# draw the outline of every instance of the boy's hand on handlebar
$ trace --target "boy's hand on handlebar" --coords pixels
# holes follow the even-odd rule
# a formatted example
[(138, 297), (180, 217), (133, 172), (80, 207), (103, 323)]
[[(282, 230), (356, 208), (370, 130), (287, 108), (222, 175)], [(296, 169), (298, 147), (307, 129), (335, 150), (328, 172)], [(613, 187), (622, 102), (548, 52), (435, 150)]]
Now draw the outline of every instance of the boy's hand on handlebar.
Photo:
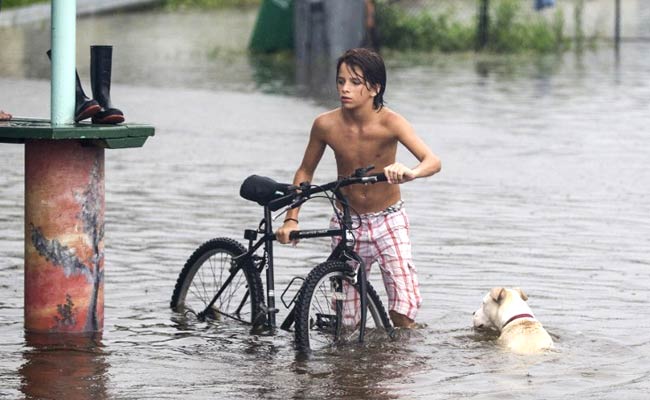
[(411, 169), (407, 167), (400, 163), (395, 163), (385, 167), (384, 172), (387, 178), (387, 181), (391, 184), (399, 184), (408, 182), (414, 180), (417, 176), (415, 172)]
[(299, 225), (297, 221), (291, 220), (286, 220), (283, 224), (276, 232), (276, 237), (279, 242), (283, 244), (287, 244), (291, 242), (294, 246), (298, 244), (298, 240), (291, 241), (290, 236), (290, 232), (299, 230)]

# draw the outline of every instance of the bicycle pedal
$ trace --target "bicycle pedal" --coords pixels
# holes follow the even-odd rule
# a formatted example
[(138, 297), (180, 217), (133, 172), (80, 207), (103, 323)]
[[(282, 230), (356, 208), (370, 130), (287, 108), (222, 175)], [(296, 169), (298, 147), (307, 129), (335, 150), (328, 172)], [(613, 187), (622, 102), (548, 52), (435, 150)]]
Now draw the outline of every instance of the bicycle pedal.
[(263, 315), (270, 313), (278, 313), (279, 311), (279, 309), (275, 308), (269, 308), (265, 305), (260, 305), (260, 314), (265, 314)]

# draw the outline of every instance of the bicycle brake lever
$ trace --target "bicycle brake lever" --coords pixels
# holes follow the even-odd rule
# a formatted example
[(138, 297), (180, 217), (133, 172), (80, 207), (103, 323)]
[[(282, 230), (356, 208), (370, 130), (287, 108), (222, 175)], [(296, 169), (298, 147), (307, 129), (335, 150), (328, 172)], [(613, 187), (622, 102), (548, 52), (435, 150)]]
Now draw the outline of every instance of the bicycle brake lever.
[(290, 205), (289, 205), (288, 209), (291, 209), (296, 208), (300, 206), (309, 199), (306, 197), (302, 197), (297, 200), (297, 201)]
[(306, 201), (307, 201), (307, 198), (300, 198), (300, 199), (290, 204), (284, 208), (284, 210), (273, 217), (273, 221), (277, 220), (280, 216), (285, 214), (288, 211), (301, 205)]

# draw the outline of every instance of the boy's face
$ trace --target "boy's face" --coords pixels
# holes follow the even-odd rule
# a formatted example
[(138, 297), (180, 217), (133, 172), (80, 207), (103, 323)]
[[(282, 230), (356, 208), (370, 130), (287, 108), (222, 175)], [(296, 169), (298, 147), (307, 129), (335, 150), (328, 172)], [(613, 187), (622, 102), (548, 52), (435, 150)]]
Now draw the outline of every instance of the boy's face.
[(360, 68), (355, 66), (348, 66), (344, 61), (340, 66), (337, 76), (337, 88), (342, 107), (352, 109), (369, 103), (372, 105), (373, 99), (377, 91), (368, 87), (368, 85)]

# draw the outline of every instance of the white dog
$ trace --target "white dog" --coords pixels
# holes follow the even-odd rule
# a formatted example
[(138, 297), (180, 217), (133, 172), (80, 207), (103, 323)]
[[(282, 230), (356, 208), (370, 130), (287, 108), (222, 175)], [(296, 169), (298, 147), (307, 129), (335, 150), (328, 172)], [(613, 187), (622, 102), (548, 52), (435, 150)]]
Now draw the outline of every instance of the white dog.
[(492, 329), (500, 332), (498, 342), (514, 352), (521, 354), (533, 354), (553, 347), (552, 339), (542, 325), (534, 316), (526, 301), (528, 297), (521, 289), (494, 288), (484, 297), (482, 305), (473, 313), (473, 324), (475, 329)]

